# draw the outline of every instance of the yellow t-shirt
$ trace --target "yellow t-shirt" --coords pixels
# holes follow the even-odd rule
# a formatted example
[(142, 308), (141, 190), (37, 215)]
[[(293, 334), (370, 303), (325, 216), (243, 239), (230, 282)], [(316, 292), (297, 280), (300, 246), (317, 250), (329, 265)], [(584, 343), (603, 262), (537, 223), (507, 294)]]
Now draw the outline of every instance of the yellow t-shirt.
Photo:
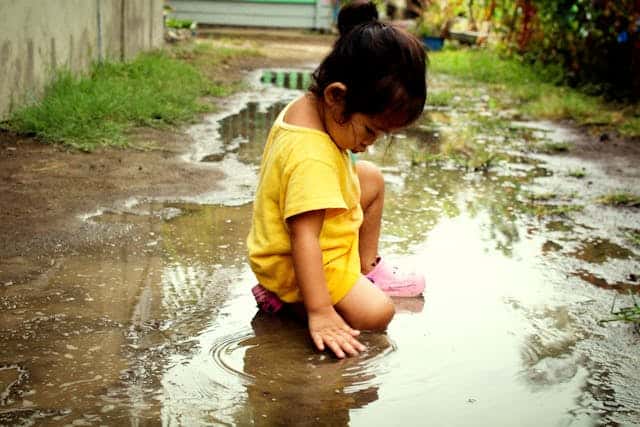
[(319, 238), (327, 286), (333, 303), (339, 302), (349, 291), (360, 277), (360, 262), (358, 248), (358, 235), (363, 216), (360, 204), (360, 187), (355, 168), (348, 151), (341, 150), (332, 140), (329, 135), (321, 131), (285, 123), (283, 119), (289, 105), (279, 115), (271, 129), (264, 149), (258, 186), (254, 203), (252, 225), (247, 241), (250, 264), (260, 284), (274, 292), (285, 302), (297, 302), (303, 299), (297, 285), (292, 260), (290, 239), (286, 219), (295, 215), (314, 210), (326, 209), (325, 218)]

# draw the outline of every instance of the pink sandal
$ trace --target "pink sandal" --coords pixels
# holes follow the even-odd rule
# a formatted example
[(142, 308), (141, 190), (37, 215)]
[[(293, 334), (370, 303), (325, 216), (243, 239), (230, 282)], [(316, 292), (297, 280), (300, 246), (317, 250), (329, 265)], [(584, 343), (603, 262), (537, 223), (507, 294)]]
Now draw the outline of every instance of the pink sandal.
[(378, 256), (375, 266), (366, 276), (373, 284), (389, 296), (400, 297), (414, 297), (422, 294), (425, 287), (425, 279), (423, 275), (417, 274), (403, 274), (399, 272), (397, 267), (389, 265), (382, 259)]
[(278, 298), (276, 294), (263, 287), (261, 284), (256, 284), (252, 289), (252, 293), (256, 301), (258, 308), (264, 312), (271, 314), (274, 314), (281, 310), (284, 305), (284, 303)]

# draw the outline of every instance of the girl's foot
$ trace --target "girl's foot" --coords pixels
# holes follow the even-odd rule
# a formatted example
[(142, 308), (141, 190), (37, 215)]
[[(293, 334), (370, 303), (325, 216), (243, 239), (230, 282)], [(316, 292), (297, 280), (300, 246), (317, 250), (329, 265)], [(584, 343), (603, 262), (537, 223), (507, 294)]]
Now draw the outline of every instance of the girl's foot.
[(276, 294), (264, 288), (261, 284), (257, 284), (252, 288), (252, 292), (256, 301), (258, 308), (262, 311), (270, 314), (274, 314), (281, 310), (284, 305), (284, 303), (278, 298)]
[(414, 297), (422, 294), (425, 287), (425, 279), (423, 275), (417, 274), (404, 274), (398, 271), (398, 267), (389, 265), (382, 259), (379, 256), (374, 267), (366, 276), (373, 284), (389, 296), (400, 297)]

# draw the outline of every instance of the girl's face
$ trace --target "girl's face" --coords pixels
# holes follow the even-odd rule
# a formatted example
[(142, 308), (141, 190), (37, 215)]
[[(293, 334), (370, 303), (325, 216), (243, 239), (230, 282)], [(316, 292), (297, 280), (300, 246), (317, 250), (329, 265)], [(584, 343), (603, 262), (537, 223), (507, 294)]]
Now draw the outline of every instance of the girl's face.
[(333, 120), (327, 123), (327, 131), (333, 140), (339, 148), (345, 150), (347, 149), (353, 152), (363, 152), (378, 139), (385, 136), (394, 129), (388, 127), (381, 118), (368, 116), (360, 113), (354, 113), (348, 120), (343, 123)]
[(320, 114), (325, 130), (340, 149), (355, 152), (363, 152), (378, 139), (399, 128), (389, 123), (393, 123), (389, 116), (384, 114), (370, 115), (359, 113), (353, 113), (344, 121), (344, 99), (347, 89), (344, 84), (337, 82), (327, 86), (324, 91), (324, 98), (321, 102)]

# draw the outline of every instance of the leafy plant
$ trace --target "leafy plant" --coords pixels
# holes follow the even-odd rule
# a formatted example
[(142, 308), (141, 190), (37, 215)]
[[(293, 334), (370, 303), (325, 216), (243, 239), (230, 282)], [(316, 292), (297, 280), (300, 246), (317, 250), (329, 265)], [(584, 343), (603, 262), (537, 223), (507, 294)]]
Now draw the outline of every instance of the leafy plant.
[(425, 36), (442, 37), (446, 36), (456, 16), (464, 10), (464, 4), (463, 0), (449, 0), (445, 2), (438, 0), (427, 0), (422, 14), (418, 19), (416, 27), (416, 31), (419, 36)]
[(640, 4), (633, 0), (602, 0), (596, 1), (574, 0), (503, 0), (485, 2), (485, 16), (491, 17), (491, 21), (501, 36), (502, 46), (505, 51), (514, 53), (529, 64), (556, 64), (562, 72), (560, 76), (562, 80), (576, 86), (583, 86), (590, 94), (601, 94), (617, 98), (637, 99), (640, 91), (640, 65), (629, 60), (640, 37), (640, 25), (637, 20), (640, 9)]
[(167, 19), (166, 19), (165, 23), (168, 28), (179, 29), (195, 29), (197, 25), (194, 21), (190, 20), (182, 20), (170, 18), (169, 18)]

